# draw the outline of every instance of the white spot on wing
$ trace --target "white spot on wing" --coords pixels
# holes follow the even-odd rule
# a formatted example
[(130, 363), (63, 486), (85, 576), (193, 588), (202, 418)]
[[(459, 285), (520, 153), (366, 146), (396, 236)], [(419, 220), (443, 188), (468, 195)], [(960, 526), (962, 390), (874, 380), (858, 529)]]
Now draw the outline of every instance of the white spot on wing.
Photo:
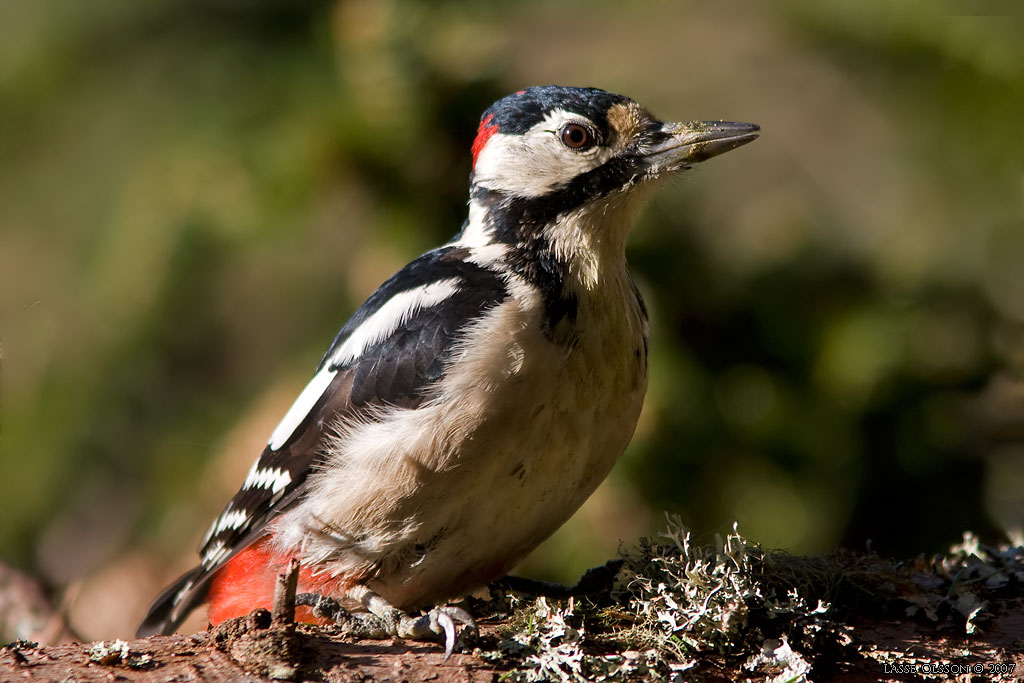
[(209, 541), (213, 536), (216, 530), (218, 520), (216, 518), (208, 528), (207, 532), (205, 534), (203, 539), (200, 544), (200, 547), (204, 547)]
[(186, 595), (191, 589), (193, 585), (193, 581), (190, 580), (178, 591), (173, 599), (173, 605), (178, 605), (183, 600)]
[(249, 516), (246, 510), (236, 510), (229, 507), (211, 524), (204, 537), (201, 543), (201, 547), (206, 545), (215, 535), (229, 529), (233, 530), (242, 527), (248, 520)]
[(274, 494), (278, 493), (286, 487), (292, 481), (290, 473), (280, 468), (266, 468), (260, 469), (257, 462), (250, 471), (243, 485), (243, 489), (262, 488), (269, 488)]
[(227, 530), (233, 530), (242, 527), (248, 519), (248, 513), (244, 510), (230, 510), (222, 514), (218, 519), (216, 526), (215, 535)]
[(345, 365), (356, 359), (367, 347), (388, 337), (419, 310), (441, 303), (458, 291), (460, 279), (450, 278), (432, 283), (396, 294), (354, 330), (338, 350), (332, 356), (328, 365)]
[(327, 363), (313, 378), (303, 390), (272, 434), (268, 443), (269, 447), (273, 450), (277, 450), (290, 438), (294, 431), (307, 415), (332, 381), (336, 371)]
[(221, 542), (218, 542), (203, 554), (202, 563), (205, 566), (210, 566), (215, 564), (228, 553), (228, 547)]

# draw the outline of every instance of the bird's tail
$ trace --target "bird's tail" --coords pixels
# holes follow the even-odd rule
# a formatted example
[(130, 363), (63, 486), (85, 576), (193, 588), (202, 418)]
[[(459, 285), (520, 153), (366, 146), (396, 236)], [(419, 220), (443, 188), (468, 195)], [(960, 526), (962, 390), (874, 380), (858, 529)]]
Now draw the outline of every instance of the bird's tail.
[(198, 604), (205, 599), (208, 583), (196, 584), (196, 580), (203, 572), (202, 566), (197, 566), (177, 579), (156, 598), (137, 630), (136, 637), (142, 638), (154, 635), (167, 635), (173, 632)]

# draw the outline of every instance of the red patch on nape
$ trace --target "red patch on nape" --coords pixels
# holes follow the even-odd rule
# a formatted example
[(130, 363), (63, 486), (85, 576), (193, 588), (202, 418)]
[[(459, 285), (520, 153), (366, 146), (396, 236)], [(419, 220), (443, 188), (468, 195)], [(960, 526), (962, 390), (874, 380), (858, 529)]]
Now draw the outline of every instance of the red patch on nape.
[[(265, 538), (247, 547), (229, 560), (216, 574), (211, 582), (207, 597), (210, 623), (216, 625), (228, 619), (246, 615), (258, 608), (271, 609), (276, 577), (285, 571), (291, 558), (273, 551), (270, 546), (269, 539)], [(313, 576), (309, 568), (302, 566), (299, 572), (297, 593), (311, 592), (338, 598), (343, 594), (345, 583), (341, 577)], [(295, 617), (297, 621), (309, 623), (328, 624), (333, 623), (313, 616), (311, 607), (301, 606), (296, 608)]]
[(488, 141), (494, 134), (498, 132), (498, 125), (490, 125), (490, 122), (493, 118), (493, 114), (488, 114), (481, 122), (478, 128), (477, 135), (472, 145), (473, 168), (475, 169), (478, 156), (485, 146)]

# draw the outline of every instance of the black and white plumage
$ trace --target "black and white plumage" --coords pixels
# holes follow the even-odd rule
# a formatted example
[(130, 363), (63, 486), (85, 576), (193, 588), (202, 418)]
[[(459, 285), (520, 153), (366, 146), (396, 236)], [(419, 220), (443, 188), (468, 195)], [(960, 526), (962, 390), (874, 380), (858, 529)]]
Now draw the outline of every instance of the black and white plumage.
[(302, 559), (304, 589), (358, 602), (375, 613), (380, 607), (412, 609), (459, 595), (501, 575), (565, 521), (601, 482), (632, 437), (647, 381), (647, 313), (626, 267), (624, 240), (653, 180), (755, 139), (757, 126), (721, 122), (661, 123), (630, 99), (595, 89), (545, 86), (518, 92), (498, 101), (483, 115), (475, 144), (468, 220), (449, 244), (423, 254), (383, 284), (341, 329), (310, 381), (274, 432), (244, 482), (202, 541), (201, 563), (157, 598), (139, 631), (141, 635), (171, 632), (197, 604), (209, 599), (214, 621), (269, 603), (272, 578), (292, 556)]

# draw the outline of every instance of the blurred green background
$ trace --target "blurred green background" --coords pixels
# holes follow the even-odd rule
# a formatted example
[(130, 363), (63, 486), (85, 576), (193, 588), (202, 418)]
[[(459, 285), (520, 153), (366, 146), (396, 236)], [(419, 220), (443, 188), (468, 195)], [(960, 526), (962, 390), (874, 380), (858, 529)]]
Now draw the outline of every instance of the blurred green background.
[(969, 528), (995, 539), (1024, 528), (1024, 83), (1024, 21), (974, 3), (792, 0), (777, 3), (635, 2), (596, 3), (243, 0), (57, 0), (0, 3), (0, 449), (0, 557), (67, 586), (73, 623), (89, 638), (127, 636), (160, 585), (191, 565), (195, 546), (349, 314), (390, 272), (455, 233), (464, 217), (470, 146), (480, 112), (497, 97), (532, 84), (591, 85), (630, 95), (664, 118), (750, 120), (764, 127), (760, 141), (694, 170), (655, 199), (634, 234), (628, 256), (652, 311), (651, 387), (636, 438), (609, 480), (570, 523), (526, 562), (523, 572), (567, 581), (661, 524), (663, 510), (678, 511), (703, 540), (739, 519), (741, 532), (767, 546), (814, 554), (843, 544), (905, 557), (939, 550)]

